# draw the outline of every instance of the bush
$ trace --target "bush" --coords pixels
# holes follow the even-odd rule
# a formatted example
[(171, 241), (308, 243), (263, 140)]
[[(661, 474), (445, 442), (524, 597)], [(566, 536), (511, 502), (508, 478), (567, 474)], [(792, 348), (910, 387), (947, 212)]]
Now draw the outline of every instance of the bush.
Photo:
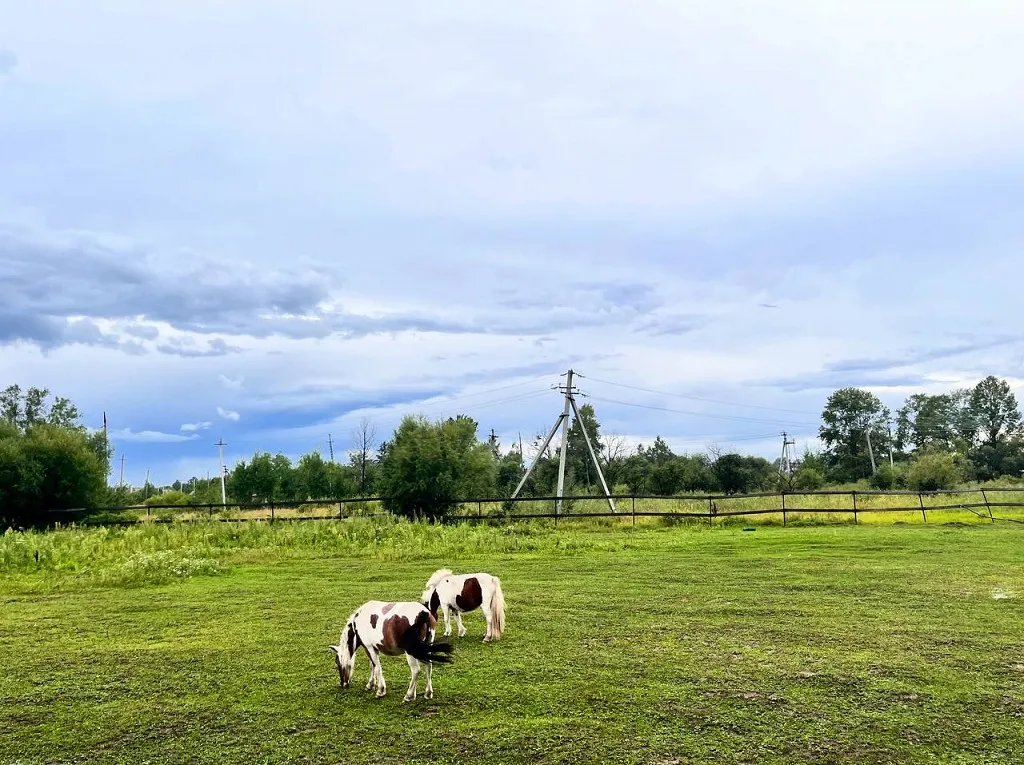
[(825, 484), (825, 479), (822, 473), (818, 469), (811, 467), (801, 467), (794, 476), (793, 484), (795, 489), (806, 491), (815, 491), (821, 489)]
[(943, 452), (936, 452), (919, 455), (911, 464), (907, 476), (909, 487), (917, 491), (933, 491), (954, 488), (965, 480), (966, 471), (957, 459), (951, 454)]
[(150, 506), (157, 505), (170, 505), (185, 506), (194, 504), (194, 499), (192, 495), (183, 492), (179, 490), (170, 489), (160, 494), (151, 496), (145, 500), (145, 504)]
[(872, 488), (885, 491), (902, 488), (906, 486), (907, 482), (906, 477), (898, 467), (884, 464), (877, 469), (870, 481)]

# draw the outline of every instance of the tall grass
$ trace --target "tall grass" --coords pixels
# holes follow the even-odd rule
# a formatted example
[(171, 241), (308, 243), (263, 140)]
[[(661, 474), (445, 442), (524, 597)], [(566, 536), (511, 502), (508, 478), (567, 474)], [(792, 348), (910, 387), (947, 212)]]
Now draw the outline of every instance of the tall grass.
[(0, 590), (55, 589), (72, 585), (122, 585), (160, 583), (199, 574), (212, 575), (226, 570), (231, 563), (280, 560), (300, 556), (346, 556), (388, 561), (443, 557), (450, 559), (477, 553), (503, 554), (516, 553), (572, 554), (586, 550), (614, 549), (622, 544), (596, 533), (602, 525), (591, 523), (589, 529), (556, 528), (550, 523), (461, 524), (455, 525), (426, 524), (386, 517), (270, 524), (259, 520), (228, 524), (216, 522), (149, 524), (124, 527), (81, 527), (49, 531), (5, 532), (0, 538)]

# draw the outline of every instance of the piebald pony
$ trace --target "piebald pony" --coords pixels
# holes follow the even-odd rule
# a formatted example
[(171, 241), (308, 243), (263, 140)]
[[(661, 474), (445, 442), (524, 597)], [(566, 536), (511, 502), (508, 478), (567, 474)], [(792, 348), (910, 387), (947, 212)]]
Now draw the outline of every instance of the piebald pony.
[(483, 642), (498, 640), (504, 631), (505, 617), (505, 602), (500, 580), (495, 576), (482, 572), (456, 575), (450, 569), (440, 569), (429, 578), (420, 599), (436, 620), (439, 608), (443, 610), (445, 623), (444, 637), (451, 634), (449, 611), (453, 612), (458, 625), (459, 637), (464, 637), (467, 633), (461, 618), (461, 614), (481, 607), (486, 623), (486, 630)]
[(377, 698), (385, 695), (386, 687), (381, 668), (380, 655), (406, 656), (411, 672), (411, 681), (403, 702), (416, 699), (416, 687), (421, 665), (426, 664), (426, 682), (424, 698), (433, 698), (432, 677), (432, 663), (450, 663), (453, 646), (449, 643), (433, 643), (438, 621), (424, 605), (413, 602), (387, 602), (371, 599), (353, 612), (342, 630), (338, 645), (328, 646), (334, 652), (342, 689), (348, 687), (353, 675), (356, 652), (361, 647), (367, 652), (372, 670), (365, 690), (375, 689)]

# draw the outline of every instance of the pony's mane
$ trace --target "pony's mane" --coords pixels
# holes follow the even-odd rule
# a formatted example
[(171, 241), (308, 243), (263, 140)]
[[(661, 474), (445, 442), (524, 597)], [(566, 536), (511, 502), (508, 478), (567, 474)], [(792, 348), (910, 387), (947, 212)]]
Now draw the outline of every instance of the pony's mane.
[(440, 569), (435, 571), (427, 581), (425, 589), (422, 594), (420, 600), (425, 602), (430, 595), (431, 592), (443, 578), (452, 574), (452, 570), (448, 569)]

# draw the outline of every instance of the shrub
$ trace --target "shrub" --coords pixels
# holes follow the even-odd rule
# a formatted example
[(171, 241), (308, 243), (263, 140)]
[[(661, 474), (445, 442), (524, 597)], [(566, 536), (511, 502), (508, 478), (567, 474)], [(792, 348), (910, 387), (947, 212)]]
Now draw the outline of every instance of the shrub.
[(898, 467), (887, 464), (883, 464), (878, 468), (876, 472), (872, 477), (870, 483), (873, 488), (884, 491), (906, 487), (906, 477)]
[(185, 506), (194, 504), (194, 499), (191, 494), (187, 494), (179, 490), (170, 489), (160, 494), (151, 496), (145, 500), (145, 504), (150, 506), (157, 505), (170, 505)]
[(911, 488), (918, 491), (933, 491), (953, 488), (964, 481), (966, 473), (963, 467), (952, 454), (943, 452), (934, 452), (920, 455), (911, 463), (907, 476), (908, 483)]
[(794, 488), (805, 491), (815, 491), (821, 489), (825, 484), (825, 479), (822, 473), (818, 469), (811, 467), (801, 467), (794, 476), (793, 484)]

